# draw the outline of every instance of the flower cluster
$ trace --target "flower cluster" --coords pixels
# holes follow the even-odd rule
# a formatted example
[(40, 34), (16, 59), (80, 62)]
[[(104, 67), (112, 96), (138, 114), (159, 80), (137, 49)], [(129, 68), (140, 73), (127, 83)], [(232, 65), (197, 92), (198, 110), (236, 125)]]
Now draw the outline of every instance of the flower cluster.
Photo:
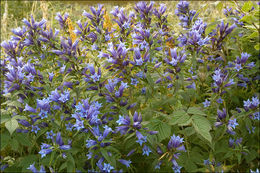
[[(235, 12), (230, 8), (223, 10), (227, 17), (232, 16), (233, 20), (216, 20), (216, 23), (206, 23), (203, 17), (203, 10), (191, 10), (192, 4), (186, 1), (179, 1), (176, 7), (175, 14), (182, 27), (177, 27), (171, 20), (175, 15), (166, 10), (168, 4), (158, 4), (154, 2), (137, 2), (132, 9), (115, 6), (110, 12), (104, 4), (84, 10), (80, 18), (64, 13), (56, 13), (56, 23), (49, 25), (45, 19), (37, 21), (31, 16), (30, 20), (23, 19), (23, 26), (12, 30), (13, 35), (10, 39), (1, 43), (0, 83), (2, 88), (0, 96), (1, 103), (1, 145), (0, 170), (10, 172), (22, 172), (28, 170), (35, 172), (151, 172), (157, 171), (172, 172), (194, 172), (198, 171), (221, 172), (224, 168), (234, 172), (244, 172), (255, 168), (258, 162), (254, 153), (258, 152), (260, 147), (256, 145), (259, 119), (259, 93), (257, 93), (259, 74), (257, 69), (259, 65), (258, 54), (249, 41), (250, 49), (246, 47), (244, 42), (245, 36), (236, 36), (239, 31), (252, 33), (253, 27), (245, 27), (250, 24), (239, 19), (250, 11), (256, 12), (250, 6), (251, 2), (245, 2), (246, 6)], [(250, 162), (251, 168), (244, 168)], [(253, 2), (253, 8), (258, 9)], [(254, 32), (250, 37), (258, 33)], [(77, 22), (72, 21), (77, 18)]]

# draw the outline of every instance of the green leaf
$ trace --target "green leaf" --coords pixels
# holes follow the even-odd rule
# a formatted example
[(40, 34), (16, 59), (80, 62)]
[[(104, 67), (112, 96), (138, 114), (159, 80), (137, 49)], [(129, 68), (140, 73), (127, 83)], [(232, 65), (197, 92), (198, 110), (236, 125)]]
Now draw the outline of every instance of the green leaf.
[(11, 145), (12, 150), (17, 151), (19, 151), (19, 145), (18, 141), (14, 138), (15, 139), (12, 139), (10, 143)]
[(171, 125), (181, 124), (184, 123), (189, 120), (190, 117), (189, 116), (184, 110), (180, 110), (176, 111), (172, 113), (173, 115), (173, 117), (171, 116), (168, 117), (171, 118), (169, 122), (170, 126)]
[(31, 146), (32, 144), (29, 138), (28, 139), (28, 135), (23, 133), (17, 133), (16, 136), (17, 139), (21, 145), (27, 146)]
[(211, 130), (211, 125), (209, 121), (204, 117), (200, 115), (193, 115), (192, 118), (192, 123), (194, 128), (196, 132), (204, 138), (211, 143), (212, 142), (212, 138), (209, 131)]
[(258, 38), (259, 37), (259, 33), (256, 31), (254, 32), (248, 36), (249, 40), (251, 38)]
[[(177, 125), (182, 126), (187, 126), (191, 124), (192, 120), (189, 116), (189, 119), (185, 119), (185, 120), (182, 124), (181, 122)], [(186, 116), (186, 118), (187, 118), (187, 117)]]
[(10, 140), (10, 135), (9, 137), (8, 132), (5, 132), (7, 133), (1, 134), (1, 151), (8, 145)]
[(194, 134), (195, 132), (194, 128), (192, 127), (186, 127), (183, 131), (183, 133), (187, 135), (188, 136), (190, 136)]
[(12, 118), (12, 119), (8, 121), (5, 123), (5, 127), (7, 128), (11, 135), (12, 135), (12, 133), (17, 129), (15, 128), (19, 127), (17, 120)]
[[(245, 22), (246, 22), (250, 24), (252, 23), (253, 19), (254, 18), (250, 15), (245, 15), (244, 17), (239, 20)], [(255, 29), (252, 25), (251, 29)], [(247, 26), (248, 28), (250, 27), (248, 26)]]
[(111, 165), (115, 167), (116, 165), (115, 159), (110, 157), (108, 154), (107, 150), (103, 149), (105, 148), (100, 148), (100, 151), (103, 156), (107, 161), (107, 162), (111, 163)]
[(65, 162), (60, 166), (59, 171), (60, 172), (67, 167), (67, 162)]
[(156, 119), (154, 120), (153, 120), (148, 124), (148, 128), (151, 130), (158, 131), (157, 137), (158, 137), (159, 142), (167, 138), (171, 135), (171, 126), (166, 123)]
[(67, 160), (68, 158), (67, 163), (67, 172), (74, 172), (75, 164), (75, 163), (74, 159), (70, 153), (67, 153)]
[(29, 166), (30, 165), (34, 163), (35, 161), (36, 159), (37, 161), (37, 155), (28, 155), (26, 156), (21, 158), (21, 160), (18, 165), (18, 166), (22, 166), (24, 168), (22, 169), (27, 169)]
[(260, 48), (260, 43), (259, 43), (253, 47), (256, 48), (254, 49), (259, 50)]
[(206, 116), (206, 114), (202, 111), (198, 108), (200, 107), (190, 107), (187, 112), (189, 114), (197, 115), (201, 115)]
[[(11, 118), (11, 116), (6, 114), (2, 114), (1, 117), (0, 122), (1, 120), (1, 124), (2, 124), (10, 120)], [(1, 111), (2, 113), (2, 110)]]
[(242, 8), (242, 11), (247, 12), (252, 9), (253, 5), (254, 4), (250, 1), (249, 1), (245, 3)]

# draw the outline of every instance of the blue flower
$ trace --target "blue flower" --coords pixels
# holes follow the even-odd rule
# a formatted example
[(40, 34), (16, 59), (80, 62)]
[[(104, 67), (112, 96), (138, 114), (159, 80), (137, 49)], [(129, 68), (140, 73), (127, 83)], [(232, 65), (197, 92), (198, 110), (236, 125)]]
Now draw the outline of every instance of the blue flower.
[(53, 139), (54, 135), (55, 137), (56, 135), (57, 134), (53, 133), (52, 129), (50, 132), (46, 132), (47, 138), (48, 139)]
[(93, 154), (93, 152), (89, 152), (86, 156), (88, 157), (88, 160), (92, 158)]
[(135, 141), (140, 144), (141, 147), (143, 143), (147, 142), (147, 136), (143, 136), (137, 139), (139, 140)]
[(143, 61), (141, 57), (140, 59), (136, 59), (136, 65), (141, 66), (143, 63)]
[(86, 140), (86, 147), (89, 148), (97, 144), (98, 143), (94, 140), (90, 139), (91, 140)]
[(144, 86), (141, 91), (142, 94), (145, 94), (146, 92), (146, 88)]
[(54, 73), (52, 72), (47, 74), (49, 74), (49, 81), (52, 82), (54, 75)]
[(31, 107), (26, 103), (25, 109), (22, 111), (29, 111), (35, 113), (37, 112), (36, 109), (35, 109)]
[(61, 145), (59, 148), (62, 150), (68, 150), (72, 147), (69, 145)]
[(182, 167), (178, 165), (178, 164), (175, 159), (172, 159), (171, 161), (173, 165), (172, 168), (174, 172), (175, 173), (180, 173), (180, 170)]
[(37, 132), (41, 129), (36, 125), (32, 125), (32, 129), (31, 132), (35, 132), (33, 133), (37, 134)]
[(119, 115), (119, 120), (116, 121), (119, 125), (124, 124), (125, 124), (125, 120), (124, 116)]
[(95, 82), (99, 81), (99, 80), (101, 76), (100, 74), (99, 76), (96, 72), (95, 74), (90, 76), (92, 78), (93, 82)]
[(160, 169), (160, 164), (161, 166), (162, 162), (161, 160), (159, 163), (155, 165), (155, 169)]
[(34, 164), (36, 163), (34, 163), (30, 165), (27, 169), (31, 170), (33, 173), (38, 173), (38, 171), (35, 167)]
[(115, 168), (112, 166), (108, 163), (108, 164), (104, 163), (103, 171), (109, 172), (113, 169)]
[(235, 129), (236, 126), (239, 125), (236, 121), (236, 119), (231, 120), (231, 118), (228, 123), (228, 127), (229, 126), (234, 129)]
[(69, 100), (70, 96), (70, 92), (68, 91), (64, 91), (64, 94), (61, 94), (60, 98), (58, 100), (62, 102), (63, 103), (64, 103)]
[(248, 99), (247, 101), (243, 101), (244, 105), (245, 108), (249, 108), (251, 104), (251, 101)]
[(148, 146), (144, 145), (143, 150), (142, 148), (143, 152), (142, 155), (146, 155), (149, 156), (149, 153), (152, 152)]
[(209, 160), (209, 159), (205, 160), (204, 161), (204, 165), (210, 165), (211, 163)]
[(176, 166), (172, 166), (172, 168), (174, 172), (175, 173), (180, 173), (182, 171), (180, 171), (182, 167), (178, 165)]
[(50, 108), (50, 104), (49, 106), (50, 101), (49, 98), (45, 98), (41, 100), (37, 99), (37, 108), (40, 108), (44, 110), (49, 110)]
[(30, 72), (29, 75), (26, 76), (26, 77), (28, 81), (29, 82), (33, 82), (34, 77)]
[(130, 165), (132, 162), (129, 160), (119, 159), (119, 162), (125, 165), (127, 168), (131, 166)]
[(139, 82), (137, 79), (133, 78), (131, 78), (131, 84), (136, 86)]
[(251, 104), (255, 107), (257, 107), (259, 104), (259, 99), (257, 97), (253, 97), (252, 100)]
[(211, 103), (211, 102), (206, 99), (203, 103), (204, 107), (209, 107)]
[(174, 133), (172, 137), (171, 135), (171, 138), (168, 144), (168, 149), (176, 148), (180, 147), (180, 145), (184, 142), (182, 137), (181, 139), (179, 136), (175, 136), (175, 135)]
[(219, 98), (215, 101), (218, 101), (216, 102), (222, 104), (223, 103), (223, 99), (221, 98)]
[(113, 93), (115, 85), (115, 83), (110, 79), (108, 79), (108, 84), (105, 85), (105, 88), (111, 93)]
[(41, 153), (41, 158), (45, 157), (46, 155), (51, 153), (52, 151), (52, 149), (41, 149), (39, 153), (40, 155)]
[(254, 116), (254, 120), (260, 120), (260, 112), (259, 111), (254, 113), (253, 114)]
[(43, 119), (48, 117), (48, 112), (43, 110), (41, 110), (39, 114), (40, 118)]
[(73, 125), (70, 121), (69, 123), (65, 124), (66, 128), (66, 130), (71, 131), (72, 131)]
[(196, 89), (196, 85), (194, 81), (191, 85), (186, 86), (186, 88), (189, 88)]
[(75, 127), (79, 132), (79, 130), (84, 128), (84, 121), (83, 121), (76, 119), (76, 122), (73, 127)]
[(240, 71), (242, 68), (241, 64), (237, 64), (236, 62), (234, 69), (235, 67), (236, 71)]
[(51, 101), (58, 102), (58, 101), (60, 97), (60, 95), (57, 89), (57, 88), (53, 91), (51, 91), (51, 95), (50, 93), (49, 98)]

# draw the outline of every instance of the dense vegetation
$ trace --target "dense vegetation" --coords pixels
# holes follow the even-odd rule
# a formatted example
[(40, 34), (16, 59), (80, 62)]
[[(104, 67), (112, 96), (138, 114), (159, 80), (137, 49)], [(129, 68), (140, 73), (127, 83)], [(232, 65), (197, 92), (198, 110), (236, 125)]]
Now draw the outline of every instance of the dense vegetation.
[[(259, 3), (255, 2), (232, 3), (232, 7), (224, 6), (222, 2), (215, 3), (218, 9), (222, 10), (225, 17), (206, 23), (200, 13), (208, 7), (204, 4), (197, 10), (192, 9), (189, 2), (181, 1), (176, 3), (175, 12), (169, 13), (165, 4), (154, 2), (137, 2), (127, 9), (116, 6), (109, 12), (104, 5), (97, 5), (82, 13), (78, 21), (72, 19), (73, 14), (57, 13), (55, 18), (60, 29), (53, 27), (44, 19), (38, 21), (32, 16), (28, 19), (22, 19), (23, 25), (12, 30), (12, 36), (1, 44), (1, 171), (8, 172), (182, 172), (257, 172), (259, 165), (259, 77)], [(179, 21), (174, 24), (172, 18)]]

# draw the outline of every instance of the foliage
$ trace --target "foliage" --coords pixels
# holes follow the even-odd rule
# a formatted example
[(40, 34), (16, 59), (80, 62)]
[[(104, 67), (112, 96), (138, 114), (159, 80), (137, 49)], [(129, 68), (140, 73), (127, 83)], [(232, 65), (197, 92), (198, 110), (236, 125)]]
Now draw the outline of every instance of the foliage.
[(10, 40), (1, 42), (1, 88), (1, 170), (5, 172), (25, 172), (29, 170), (33, 172), (107, 172), (115, 171), (124, 172), (202, 172), (241, 171), (258, 170), (259, 158), (259, 95), (258, 91), (259, 83), (259, 4), (249, 1), (242, 4), (235, 4), (235, 9), (224, 6), (222, 2), (218, 2), (217, 7), (222, 9), (226, 17), (216, 22), (207, 24), (200, 16), (200, 11), (191, 10), (189, 2), (181, 1), (176, 6), (175, 17), (178, 17), (181, 30), (175, 30), (175, 26), (168, 21), (170, 15), (165, 4), (142, 2), (136, 3), (131, 10), (115, 7), (109, 13), (104, 5), (91, 6), (89, 11), (83, 11), (81, 19), (75, 22), (68, 13), (57, 13), (56, 19), (60, 29), (47, 27), (47, 20), (36, 21), (31, 15), (31, 19), (23, 19), (24, 26), (12, 30), (13, 35)]

